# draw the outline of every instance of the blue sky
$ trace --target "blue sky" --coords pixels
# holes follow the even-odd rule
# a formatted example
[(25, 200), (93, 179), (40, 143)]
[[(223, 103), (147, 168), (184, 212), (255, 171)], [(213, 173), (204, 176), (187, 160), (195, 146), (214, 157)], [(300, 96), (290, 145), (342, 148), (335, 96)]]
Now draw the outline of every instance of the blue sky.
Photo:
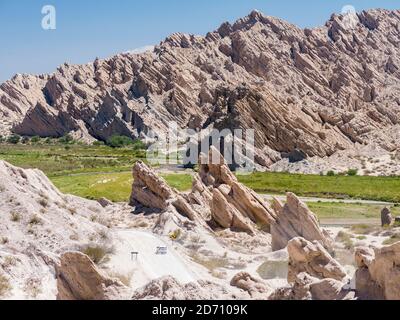
[[(266, 14), (282, 18), (302, 27), (310, 27), (324, 24), (333, 12), (339, 13), (345, 5), (352, 5), (359, 11), (369, 8), (377, 8), (396, 9), (400, 8), (400, 2), (392, 0), (308, 0), (304, 1), (288, 0), (271, 1), (267, 0), (97, 0), (0, 0), (0, 82), (12, 77), (15, 73), (48, 73), (64, 62), (75, 63), (87, 63), (98, 57), (104, 58), (114, 54), (153, 44), (157, 44), (168, 35), (175, 32), (202, 34), (215, 29), (224, 21), (232, 21), (247, 14), (253, 9), (257, 9)], [(46, 31), (41, 28), (42, 15), (41, 10), (44, 5), (54, 5), (57, 13), (57, 30)]]

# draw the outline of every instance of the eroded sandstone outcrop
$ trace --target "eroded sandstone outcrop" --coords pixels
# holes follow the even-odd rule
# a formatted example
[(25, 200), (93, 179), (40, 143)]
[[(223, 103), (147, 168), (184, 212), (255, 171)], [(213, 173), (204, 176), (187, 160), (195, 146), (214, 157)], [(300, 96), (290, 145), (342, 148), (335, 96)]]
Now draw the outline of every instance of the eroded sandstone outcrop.
[(273, 207), (276, 213), (276, 218), (271, 227), (272, 243), (272, 248), (274, 251), (284, 249), (290, 240), (296, 237), (302, 237), (309, 241), (313, 241), (316, 240), (322, 243), (324, 247), (331, 251), (332, 247), (332, 240), (327, 232), (320, 228), (317, 218), (313, 212), (295, 195), (292, 193), (287, 193), (287, 201), (284, 205), (277, 199), (273, 199)]
[(176, 212), (184, 216), (193, 221), (199, 221), (197, 213), (191, 206), (185, 196), (169, 186), (165, 180), (157, 175), (152, 169), (139, 160), (133, 167), (133, 175), (134, 181), (132, 186), (132, 190), (130, 204), (134, 206), (142, 206), (149, 208), (160, 210), (160, 212), (171, 210)]
[(246, 272), (240, 272), (233, 277), (230, 284), (235, 287), (239, 288), (249, 293), (249, 294), (252, 299), (265, 300), (268, 298), (272, 291), (263, 281), (252, 276)]
[(305, 272), (297, 274), (291, 286), (280, 288), (274, 291), (269, 298), (271, 300), (351, 300), (355, 298), (354, 293), (347, 289), (345, 283), (331, 278), (323, 279), (319, 279), (311, 276)]
[[(110, 225), (110, 215), (98, 202), (62, 194), (52, 183), (43, 172), (36, 170), (19, 168), (0, 160), (0, 236), (2, 240), (0, 244), (0, 268), (6, 266), (2, 271), (8, 277), (12, 287), (6, 298), (15, 299), (54, 299), (57, 292), (54, 274), (54, 269), (59, 260), (59, 254), (66, 251), (76, 250), (84, 243), (91, 243), (95, 245), (102, 241), (101, 237), (108, 237), (109, 229), (104, 225)], [(108, 244), (112, 246), (112, 239), (108, 239)]]
[(354, 298), (354, 293), (347, 288), (348, 282), (347, 276), (343, 268), (328, 252), (319, 241), (310, 242), (301, 237), (290, 240), (287, 248), (289, 255), (289, 263), (288, 278), (289, 286), (277, 289), (269, 298), (273, 300), (342, 300)]
[(195, 175), (191, 193), (187, 196), (168, 186), (165, 180), (160, 177), (149, 167), (142, 162), (137, 162), (132, 170), (134, 179), (130, 204), (138, 208), (142, 207), (147, 208), (159, 213), (174, 212), (191, 220), (205, 225), (205, 222), (216, 227), (254, 234), (260, 229), (268, 231), (275, 218), (275, 213), (268, 203), (250, 189), (239, 183), (237, 179), (226, 164), (223, 157), (215, 148), (211, 147), (208, 157), (202, 156), (203, 161), (200, 165), (199, 174)]
[(230, 228), (242, 231), (253, 233), (260, 228), (266, 231), (270, 231), (270, 226), (275, 220), (276, 214), (269, 204), (253, 191), (242, 184), (238, 182), (237, 178), (230, 170), (223, 157), (216, 148), (211, 147), (208, 155), (201, 154), (200, 161), (199, 174), (195, 177), (192, 190), (189, 196), (193, 205), (201, 207), (206, 215), (210, 215), (219, 226), (223, 228)]
[(344, 149), (353, 149), (355, 143), (366, 144), (375, 143), (390, 152), (400, 147), (398, 136), (399, 124), (398, 105), (400, 68), (399, 31), (400, 14), (398, 10), (370, 10), (351, 15), (351, 24), (347, 23), (348, 16), (333, 15), (324, 26), (311, 29), (302, 29), (285, 21), (255, 11), (233, 23), (225, 23), (219, 28), (203, 37), (179, 33), (171, 35), (152, 50), (142, 53), (123, 53), (105, 60), (97, 59), (92, 63), (83, 65), (64, 64), (50, 75), (17, 75), (0, 86), (0, 134), (7, 135), (12, 131), (21, 134), (59, 137), (71, 131), (85, 140), (106, 139), (113, 134), (121, 134), (136, 138), (145, 138), (151, 129), (158, 135), (167, 132), (168, 123), (175, 120), (180, 128), (203, 129), (211, 125), (217, 128), (255, 128), (256, 160), (266, 166), (280, 159), (279, 153), (289, 154), (298, 153), (302, 156), (291, 157), (292, 160), (315, 156), (325, 157)]
[(324, 279), (328, 278), (342, 281), (346, 277), (346, 273), (342, 266), (336, 261), (322, 245), (319, 241), (310, 242), (303, 238), (298, 237), (289, 241), (287, 249), (289, 254), (289, 261), (288, 282), (294, 282), (297, 275), (303, 272), (305, 272), (311, 276), (320, 279)]
[(216, 284), (206, 281), (201, 281), (184, 284), (179, 283), (176, 279), (170, 276), (166, 276), (152, 281), (142, 288), (138, 289), (133, 293), (132, 300), (211, 300), (224, 298), (229, 300), (236, 297), (226, 292), (226, 289)]
[(57, 298), (59, 300), (118, 300), (128, 298), (128, 290), (119, 280), (110, 278), (100, 271), (87, 255), (79, 252), (67, 252), (62, 255), (60, 259), (60, 263), (57, 267), (57, 287), (58, 291)]
[(356, 293), (359, 299), (366, 300), (400, 300), (400, 274), (399, 270), (400, 262), (400, 241), (392, 245), (374, 249), (365, 247), (357, 248), (355, 255), (358, 268), (356, 272)]

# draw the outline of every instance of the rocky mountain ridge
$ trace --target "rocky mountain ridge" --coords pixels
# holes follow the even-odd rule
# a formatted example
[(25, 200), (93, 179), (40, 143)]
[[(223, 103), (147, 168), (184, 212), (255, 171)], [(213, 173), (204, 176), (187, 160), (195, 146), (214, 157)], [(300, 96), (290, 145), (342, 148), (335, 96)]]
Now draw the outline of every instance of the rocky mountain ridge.
[(301, 29), (285, 21), (255, 11), (232, 24), (225, 23), (217, 30), (203, 37), (178, 33), (171, 35), (151, 51), (139, 54), (126, 53), (85, 65), (62, 65), (52, 75), (18, 75), (0, 86), (0, 134), (14, 134), (58, 137), (72, 132), (75, 137), (89, 141), (96, 139), (104, 140), (113, 134), (144, 138), (152, 131), (157, 135), (165, 133), (171, 121), (176, 121), (180, 127), (204, 130), (211, 126), (219, 129), (254, 128), (258, 162), (265, 165), (278, 160), (273, 150), (285, 155), (297, 149), (309, 156), (329, 156), (340, 150), (352, 149), (356, 145), (373, 143), (390, 152), (400, 148), (399, 100), (400, 84), (400, 12), (376, 9), (355, 14), (333, 15), (324, 26), (312, 29)]

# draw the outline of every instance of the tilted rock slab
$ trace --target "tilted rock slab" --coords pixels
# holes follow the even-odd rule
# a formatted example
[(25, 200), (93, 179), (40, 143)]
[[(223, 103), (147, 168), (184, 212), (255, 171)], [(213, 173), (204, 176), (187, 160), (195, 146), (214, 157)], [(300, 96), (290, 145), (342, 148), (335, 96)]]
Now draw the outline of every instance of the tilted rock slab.
[(119, 280), (109, 278), (100, 271), (87, 255), (79, 252), (67, 252), (62, 255), (60, 259), (60, 265), (56, 266), (57, 276), (58, 300), (116, 300), (128, 298), (128, 289)]
[(254, 233), (261, 227), (268, 232), (271, 224), (275, 221), (275, 213), (268, 203), (253, 191), (237, 181), (236, 176), (231, 172), (222, 155), (216, 148), (212, 146), (207, 156), (201, 153), (200, 162), (199, 173), (194, 179), (192, 191), (189, 196), (193, 204), (206, 208), (210, 208), (209, 212), (213, 220), (222, 228), (229, 228), (250, 233)]
[(170, 187), (164, 179), (160, 177), (149, 167), (141, 161), (137, 161), (133, 168), (133, 175), (134, 181), (132, 187), (132, 191), (130, 201), (130, 205), (134, 206), (141, 205), (148, 208), (154, 208), (165, 212), (168, 209), (176, 211), (193, 221), (198, 220), (198, 215), (193, 209), (188, 201), (176, 190)]
[(297, 196), (292, 193), (287, 193), (287, 201), (284, 206), (278, 199), (274, 199), (272, 206), (277, 214), (274, 222), (271, 226), (272, 246), (273, 251), (277, 251), (285, 248), (290, 240), (296, 237), (302, 237), (309, 241), (313, 241), (316, 240), (321, 242), (325, 248), (331, 250), (333, 240), (330, 237), (324, 230), (320, 228), (317, 218), (314, 213), (310, 210), (305, 203), (301, 201)]
[[(347, 16), (334, 14), (322, 27), (302, 29), (281, 19), (267, 16), (255, 11), (233, 23), (223, 23), (218, 29), (203, 36), (176, 33), (168, 37), (152, 50), (140, 54), (126, 53), (84, 65), (61, 65), (54, 73), (47, 75), (18, 75), (0, 85), (0, 134), (9, 135), (11, 130), (22, 135), (61, 136), (70, 131), (87, 140), (95, 138), (106, 139), (114, 133), (134, 137), (145, 137), (151, 129), (158, 134), (166, 133), (171, 120), (177, 122), (180, 128), (202, 129), (214, 124), (215, 128), (254, 128), (256, 147), (261, 151), (267, 149), (285, 154), (297, 149), (309, 156), (329, 156), (339, 150), (353, 148), (355, 143), (376, 143), (389, 151), (400, 147), (400, 140), (395, 138), (399, 128), (398, 98), (400, 94), (399, 10), (369, 10), (351, 15), (350, 26)], [(267, 156), (261, 163), (275, 162), (275, 156)]]
[[(202, 155), (203, 159), (199, 174), (195, 176), (191, 193), (187, 196), (170, 187), (165, 180), (157, 175), (155, 171), (139, 160), (133, 167), (133, 182), (130, 202), (131, 206), (149, 208), (160, 213), (174, 212), (191, 220), (206, 225), (206, 222), (212, 222), (221, 228), (230, 228), (235, 231), (245, 232), (251, 234), (255, 234), (261, 225), (264, 230), (269, 230), (269, 226), (275, 220), (275, 213), (267, 202), (263, 201), (256, 193), (239, 183), (226, 164), (223, 157), (215, 148), (211, 147), (208, 157)], [(217, 161), (212, 161), (212, 156), (216, 156)]]
[[(8, 277), (13, 288), (7, 298), (15, 300), (27, 299), (54, 300), (56, 293), (56, 281), (54, 277), (54, 266), (59, 259), (59, 254), (68, 250), (75, 250), (84, 243), (92, 242), (93, 236), (100, 233), (108, 235), (109, 229), (104, 225), (111, 222), (109, 213), (98, 202), (62, 194), (53, 184), (44, 173), (38, 170), (19, 168), (0, 160), (0, 238), (7, 239), (0, 247), (0, 264), (2, 264), (5, 258), (17, 261), (11, 268), (3, 268), (4, 274)], [(25, 290), (26, 283), (33, 282), (35, 290)], [(115, 240), (113, 236), (109, 241), (109, 246)]]

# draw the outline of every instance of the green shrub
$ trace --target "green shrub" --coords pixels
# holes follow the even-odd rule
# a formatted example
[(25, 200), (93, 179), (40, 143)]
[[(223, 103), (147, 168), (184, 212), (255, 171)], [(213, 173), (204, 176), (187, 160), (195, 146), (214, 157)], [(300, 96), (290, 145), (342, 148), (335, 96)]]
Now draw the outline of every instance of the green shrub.
[(104, 144), (104, 142), (102, 141), (97, 141), (97, 140), (93, 142), (92, 145), (95, 146), (103, 146)]
[(32, 144), (36, 144), (36, 143), (40, 142), (40, 137), (39, 136), (36, 136), (32, 137), (30, 141), (31, 141)]
[(331, 177), (336, 175), (334, 171), (331, 170), (327, 172), (327, 176), (330, 176)]
[(63, 144), (68, 144), (73, 142), (74, 141), (73, 137), (69, 134), (65, 134), (64, 136), (59, 139), (59, 142)]
[(400, 227), (400, 221), (396, 221), (393, 223), (393, 227), (396, 228)]
[(133, 150), (136, 151), (145, 150), (147, 149), (146, 145), (140, 140), (138, 139), (133, 142)]
[(30, 140), (29, 137), (25, 136), (23, 138), (22, 136), (21, 143), (26, 144), (28, 144)]
[(42, 224), (42, 220), (38, 216), (34, 215), (34, 217), (33, 215), (29, 221), (29, 224), (32, 225), (37, 225)]
[(350, 169), (347, 171), (347, 175), (350, 176), (356, 176), (358, 173), (358, 169)]
[(107, 254), (109, 254), (113, 253), (113, 249), (112, 248), (108, 248), (103, 245), (98, 245), (90, 246), (90, 245), (83, 248), (82, 253), (86, 254), (95, 264), (99, 264), (103, 261)]
[(7, 142), (11, 144), (18, 144), (20, 142), (21, 138), (19, 135), (12, 135), (8, 137)]
[(130, 137), (124, 136), (114, 135), (107, 139), (107, 140), (106, 144), (111, 147), (114, 148), (119, 148), (134, 144), (133, 143), (133, 141)]
[(11, 215), (11, 221), (13, 222), (17, 222), (21, 220), (21, 214), (17, 212), (12, 212)]
[(170, 239), (174, 241), (178, 240), (181, 236), (182, 235), (182, 231), (179, 229), (178, 229), (174, 231), (169, 234)]

